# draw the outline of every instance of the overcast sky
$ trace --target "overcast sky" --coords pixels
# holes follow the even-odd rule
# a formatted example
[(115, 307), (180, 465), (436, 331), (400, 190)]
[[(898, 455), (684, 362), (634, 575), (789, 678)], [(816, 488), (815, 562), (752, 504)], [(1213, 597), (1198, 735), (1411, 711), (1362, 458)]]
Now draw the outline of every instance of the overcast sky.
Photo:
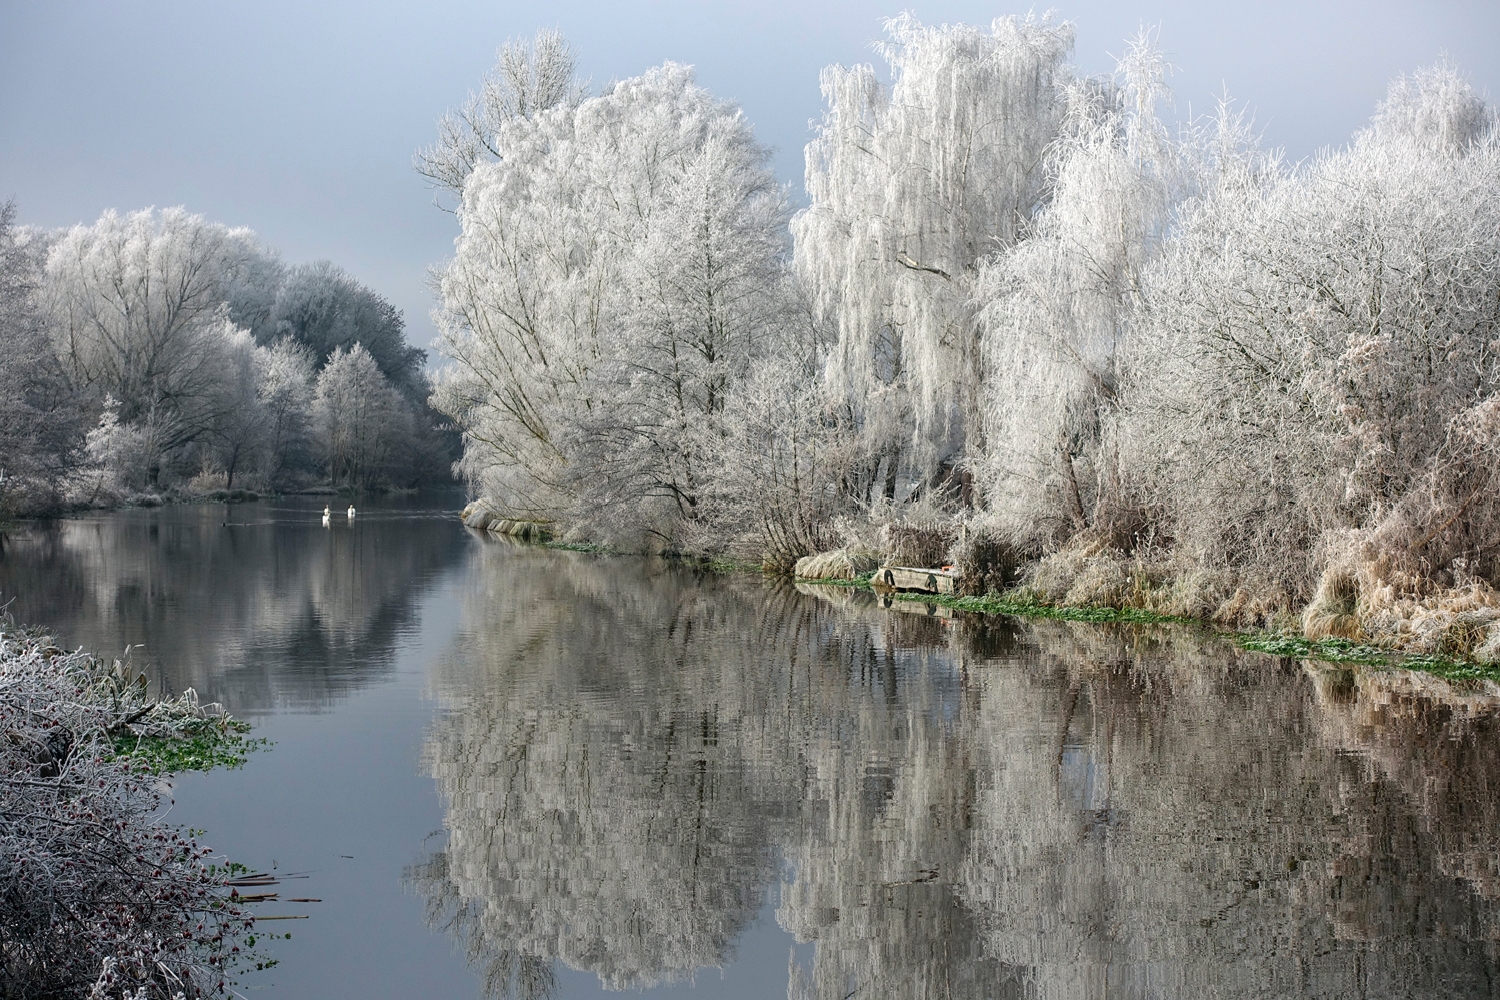
[[(776, 148), (776, 169), (799, 196), (808, 123), (822, 114), (817, 71), (826, 64), (870, 61), (883, 19), (904, 7), (856, 0), (738, 0), (721, 3), (635, 0), (536, 2), (319, 3), (303, 0), (95, 3), (13, 0), (0, 7), (0, 199), (15, 197), (23, 222), (56, 227), (94, 219), (105, 209), (179, 205), (223, 223), (249, 226), (293, 264), (327, 257), (403, 309), (411, 341), (425, 348), (434, 336), (426, 268), (450, 254), (457, 222), (432, 204), (432, 193), (411, 167), (413, 152), (433, 139), (435, 119), (476, 87), (503, 41), (555, 26), (572, 42), (595, 86), (671, 59), (696, 65), (700, 84), (742, 105), (763, 141)], [(1056, 12), (1078, 26), (1074, 63), (1086, 73), (1109, 73), (1126, 37), (1153, 24), (1173, 65), (1178, 119), (1207, 112), (1222, 91), (1252, 110), (1266, 142), (1297, 160), (1344, 141), (1369, 117), (1391, 78), (1449, 56), (1492, 101), (1500, 89), (1500, 2), (1207, 3), (1160, 0), (1060, 3)], [(978, 23), (1029, 8), (996, 3), (916, 0), (904, 6), (926, 23)]]

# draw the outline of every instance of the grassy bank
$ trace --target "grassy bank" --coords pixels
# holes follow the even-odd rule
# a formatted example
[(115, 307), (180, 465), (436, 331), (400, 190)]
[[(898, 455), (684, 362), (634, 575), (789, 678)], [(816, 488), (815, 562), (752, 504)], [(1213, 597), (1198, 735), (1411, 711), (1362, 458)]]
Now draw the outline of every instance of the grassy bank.
[[(1479, 679), (1500, 681), (1500, 665), (1436, 653), (1413, 653), (1337, 638), (1314, 639), (1290, 630), (1226, 628), (1222, 623), (1138, 607), (1123, 607), (1102, 603), (1072, 604), (1052, 602), (1039, 597), (1036, 591), (1022, 587), (1002, 593), (991, 593), (982, 597), (896, 592), (893, 598), (979, 614), (1002, 614), (1028, 618), (1107, 624), (1148, 625), (1175, 625), (1206, 630), (1244, 649), (1293, 658), (1419, 670), (1451, 680)], [(659, 557), (678, 560), (719, 573), (761, 572), (759, 564), (725, 558), (713, 558), (684, 554), (666, 554)], [(513, 538), (514, 542), (565, 551), (612, 555), (629, 554), (598, 544), (550, 540), (544, 532), (540, 538)], [(797, 579), (797, 583), (872, 589), (871, 572), (854, 578)], [(483, 501), (474, 501), (463, 512), (467, 524), (471, 513), (484, 510)], [(492, 538), (497, 535), (480, 524), (469, 525)]]

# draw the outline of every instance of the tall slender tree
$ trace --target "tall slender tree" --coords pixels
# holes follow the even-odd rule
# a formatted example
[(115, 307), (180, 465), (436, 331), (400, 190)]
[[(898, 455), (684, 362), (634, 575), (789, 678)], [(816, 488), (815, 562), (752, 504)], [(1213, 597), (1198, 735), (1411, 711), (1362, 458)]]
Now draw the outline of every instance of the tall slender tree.
[(810, 205), (793, 220), (797, 267), (820, 316), (838, 331), (827, 377), (887, 470), (892, 494), (898, 467), (932, 481), (942, 466), (969, 466), (985, 454), (980, 386), (983, 379), (982, 340), (971, 302), (974, 278), (982, 258), (1021, 239), (1046, 195), (1045, 151), (1059, 135), (1072, 75), (1065, 62), (1073, 42), (1073, 28), (1063, 21), (999, 18), (986, 30), (965, 25), (923, 26), (908, 14), (885, 22), (889, 41), (880, 47), (892, 78), (885, 84), (871, 65), (828, 67), (821, 77), (828, 108), (817, 137), (808, 145), (806, 181)]

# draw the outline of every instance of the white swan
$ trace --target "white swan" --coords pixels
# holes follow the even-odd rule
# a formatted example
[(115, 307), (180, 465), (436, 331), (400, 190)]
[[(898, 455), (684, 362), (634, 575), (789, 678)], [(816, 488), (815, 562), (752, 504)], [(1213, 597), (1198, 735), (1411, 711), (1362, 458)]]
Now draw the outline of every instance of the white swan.
[(347, 513), (347, 517), (351, 520), (355, 518), (356, 514), (355, 506), (351, 504), (348, 508)]

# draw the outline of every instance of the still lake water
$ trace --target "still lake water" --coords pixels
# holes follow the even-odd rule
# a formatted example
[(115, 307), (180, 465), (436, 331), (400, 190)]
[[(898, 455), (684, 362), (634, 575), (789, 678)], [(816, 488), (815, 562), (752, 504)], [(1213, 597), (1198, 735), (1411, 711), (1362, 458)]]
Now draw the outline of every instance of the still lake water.
[(20, 527), (0, 540), (0, 597), (16, 619), (51, 626), (63, 641), (115, 656), (127, 643), (168, 687), (195, 686), (276, 743), (241, 770), (179, 776), (171, 818), (243, 863), (307, 877), (277, 888), (322, 903), (260, 903), (260, 914), (310, 916), (262, 927), (293, 934), (267, 949), (281, 964), (241, 981), (246, 995), (294, 998), (593, 996), (614, 987), (663, 996), (828, 998), (1456, 997), (1500, 995), (1500, 700), (1491, 686), (1460, 687), (1412, 674), (1353, 672), (1238, 651), (1186, 629), (1141, 630), (1002, 619), (951, 621), (882, 609), (838, 591), (820, 594), (646, 560), (524, 548), (482, 538), (458, 525), (454, 495), (367, 503), (355, 522), (320, 526), (320, 500), (130, 510)]

